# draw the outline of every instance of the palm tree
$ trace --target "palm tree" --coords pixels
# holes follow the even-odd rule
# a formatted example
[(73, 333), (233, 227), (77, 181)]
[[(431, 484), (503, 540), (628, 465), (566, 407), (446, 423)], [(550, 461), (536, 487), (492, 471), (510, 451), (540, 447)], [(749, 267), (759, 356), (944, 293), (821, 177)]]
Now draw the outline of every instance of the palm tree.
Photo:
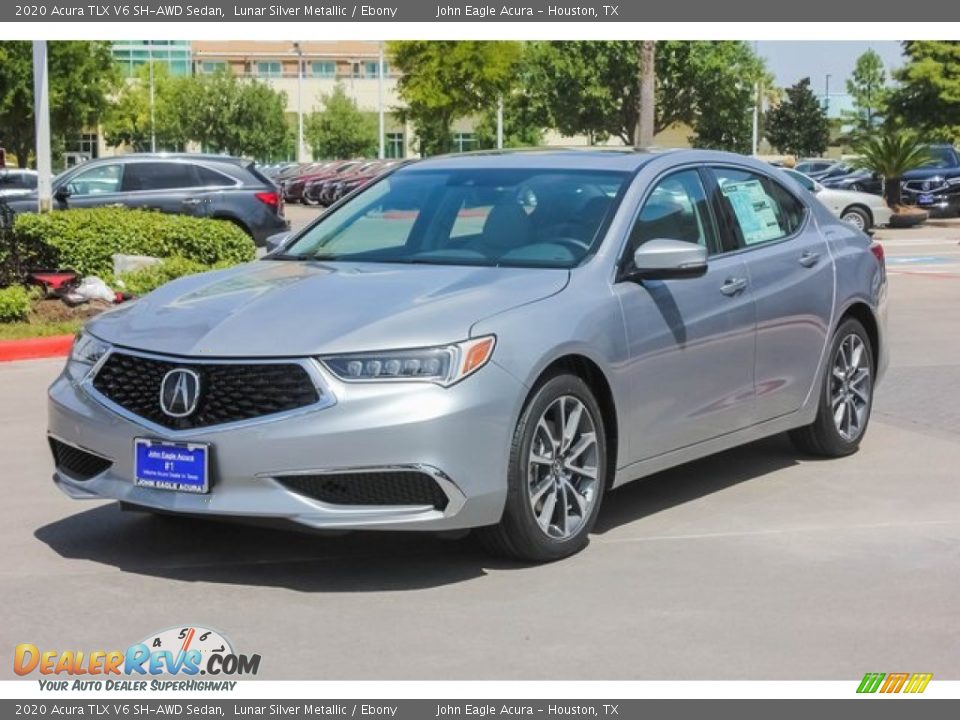
[(914, 133), (885, 130), (881, 133), (866, 136), (852, 147), (859, 156), (850, 163), (855, 167), (861, 168), (875, 173), (883, 179), (884, 198), (889, 206), (895, 209), (901, 205), (901, 179), (907, 171), (921, 167), (932, 159), (928, 148)]

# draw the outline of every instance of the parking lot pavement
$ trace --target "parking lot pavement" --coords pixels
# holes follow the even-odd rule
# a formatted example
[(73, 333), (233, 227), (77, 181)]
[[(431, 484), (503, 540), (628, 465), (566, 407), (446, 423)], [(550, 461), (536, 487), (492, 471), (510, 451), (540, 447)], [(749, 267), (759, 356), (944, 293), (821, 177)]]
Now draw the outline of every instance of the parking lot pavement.
[(298, 203), (285, 204), (284, 212), (291, 225), (291, 230), (296, 231), (300, 229), (324, 212), (324, 208), (306, 206)]
[[(365, 534), (325, 537), (123, 513), (112, 503), (70, 501), (53, 488), (44, 436), (44, 389), (59, 370), (60, 361), (37, 361), (0, 366), (0, 439), (6, 515), (1, 527), (0, 649), (29, 641), (48, 648), (96, 649), (123, 647), (157, 630), (189, 622), (222, 630), (241, 652), (262, 654), (261, 679), (859, 679), (869, 669), (923, 670), (940, 679), (960, 679), (960, 408), (960, 334), (955, 332), (960, 277), (949, 273), (896, 273), (891, 261), (891, 370), (878, 392), (875, 416), (861, 451), (845, 460), (819, 461), (799, 456), (781, 436), (676, 469), (610, 493), (589, 547), (573, 559), (533, 568), (488, 559), (469, 542), (399, 534)], [(889, 257), (946, 252), (951, 246), (907, 242), (945, 238), (935, 233), (884, 239)]]

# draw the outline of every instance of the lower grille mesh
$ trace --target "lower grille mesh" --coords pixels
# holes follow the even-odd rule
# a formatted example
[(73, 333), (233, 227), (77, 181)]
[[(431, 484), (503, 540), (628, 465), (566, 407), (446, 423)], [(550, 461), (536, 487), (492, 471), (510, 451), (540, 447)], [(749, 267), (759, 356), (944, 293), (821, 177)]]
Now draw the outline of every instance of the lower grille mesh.
[(67, 444), (53, 438), (49, 438), (50, 445), (56, 468), (65, 472), (73, 478), (80, 480), (88, 480), (105, 471), (112, 465), (111, 461)]
[(372, 505), (379, 506), (402, 505), (428, 505), (440, 510), (445, 510), (449, 500), (434, 478), (416, 470), (399, 470), (333, 474), (289, 476), (276, 478), (282, 485), (297, 493), (325, 503), (339, 505)]

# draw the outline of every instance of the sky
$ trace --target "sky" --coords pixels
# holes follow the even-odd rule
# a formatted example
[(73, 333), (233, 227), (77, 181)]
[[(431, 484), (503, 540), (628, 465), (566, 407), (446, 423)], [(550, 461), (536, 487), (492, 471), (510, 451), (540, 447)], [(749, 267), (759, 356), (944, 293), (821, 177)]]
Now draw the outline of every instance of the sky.
[(845, 84), (853, 69), (858, 56), (872, 48), (882, 56), (889, 77), (891, 69), (903, 65), (900, 42), (886, 41), (759, 41), (756, 50), (766, 60), (768, 69), (775, 74), (777, 84), (782, 87), (790, 86), (804, 77), (810, 77), (813, 92), (821, 96), (825, 94), (826, 75), (830, 74), (830, 94), (845, 93)]

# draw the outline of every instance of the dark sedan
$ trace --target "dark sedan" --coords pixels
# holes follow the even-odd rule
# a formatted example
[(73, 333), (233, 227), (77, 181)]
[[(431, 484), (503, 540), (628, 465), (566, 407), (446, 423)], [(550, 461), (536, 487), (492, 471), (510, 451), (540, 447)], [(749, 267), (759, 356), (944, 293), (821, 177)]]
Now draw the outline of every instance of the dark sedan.
[[(119, 205), (137, 209), (157, 210), (161, 212), (222, 219), (234, 223), (253, 238), (257, 245), (263, 245), (268, 237), (289, 227), (283, 212), (283, 200), (275, 185), (258, 171), (251, 161), (231, 157), (182, 154), (132, 154), (88, 161), (59, 175), (52, 184), (54, 209), (86, 208)], [(37, 198), (35, 192), (11, 199), (8, 203), (15, 212), (28, 212), (37, 210)]]

